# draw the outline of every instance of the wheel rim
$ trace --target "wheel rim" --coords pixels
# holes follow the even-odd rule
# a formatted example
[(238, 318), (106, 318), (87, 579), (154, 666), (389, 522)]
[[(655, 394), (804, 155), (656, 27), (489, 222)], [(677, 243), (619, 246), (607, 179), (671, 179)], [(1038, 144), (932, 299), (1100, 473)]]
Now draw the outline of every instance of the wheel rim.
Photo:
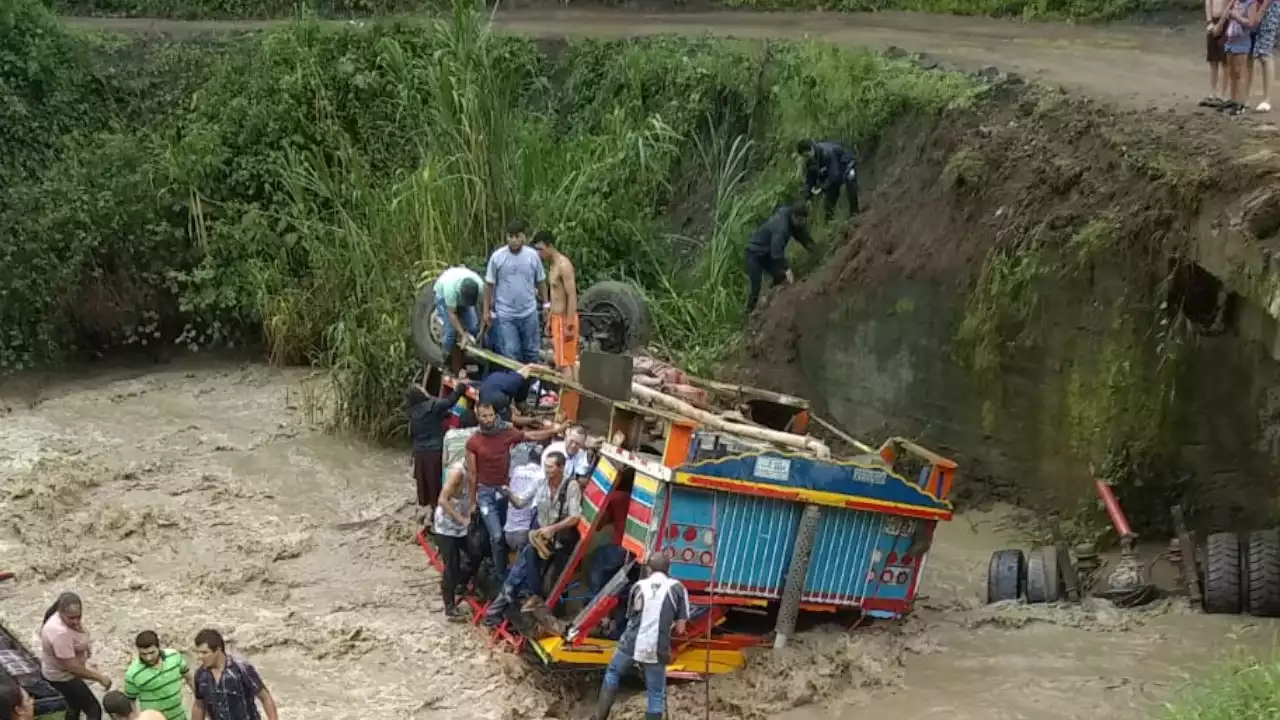
[(601, 300), (587, 308), (587, 317), (582, 321), (583, 330), (582, 334), (588, 343), (597, 342), (601, 350), (613, 354), (621, 354), (626, 351), (629, 332), (623, 311), (614, 302)]
[(445, 327), (444, 322), (440, 317), (440, 313), (432, 308), (428, 325), (428, 334), (431, 342), (442, 349), (444, 346), (444, 335)]

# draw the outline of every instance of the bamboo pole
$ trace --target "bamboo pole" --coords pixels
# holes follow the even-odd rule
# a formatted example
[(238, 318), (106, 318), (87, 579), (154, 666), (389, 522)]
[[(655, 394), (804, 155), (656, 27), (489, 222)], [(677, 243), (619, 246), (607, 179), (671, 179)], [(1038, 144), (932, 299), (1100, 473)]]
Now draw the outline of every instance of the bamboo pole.
[(635, 397), (660, 405), (667, 409), (695, 420), (707, 427), (740, 436), (814, 453), (821, 458), (830, 458), (830, 449), (821, 441), (815, 438), (777, 431), (765, 428), (731, 422), (715, 414), (698, 408), (688, 403), (641, 384), (632, 382), (632, 393)]

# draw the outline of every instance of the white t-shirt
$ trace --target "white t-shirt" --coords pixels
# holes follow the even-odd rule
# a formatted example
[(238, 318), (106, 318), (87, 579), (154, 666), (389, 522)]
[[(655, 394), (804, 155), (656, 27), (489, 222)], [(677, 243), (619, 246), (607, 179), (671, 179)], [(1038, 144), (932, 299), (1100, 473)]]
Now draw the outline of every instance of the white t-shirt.
[(566, 444), (563, 440), (549, 445), (543, 452), (541, 457), (544, 464), (548, 455), (554, 451), (566, 456), (566, 462), (565, 473), (566, 477), (583, 476), (589, 475), (591, 471), (590, 461), (586, 448), (581, 449), (571, 457), (567, 453)]

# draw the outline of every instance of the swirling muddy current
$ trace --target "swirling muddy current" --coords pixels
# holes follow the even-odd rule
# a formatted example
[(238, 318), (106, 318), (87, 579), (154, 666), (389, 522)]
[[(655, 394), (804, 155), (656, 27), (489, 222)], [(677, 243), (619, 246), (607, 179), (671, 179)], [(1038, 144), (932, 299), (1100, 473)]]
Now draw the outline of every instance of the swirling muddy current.
[[(81, 593), (95, 648), (93, 662), (119, 679), (138, 631), (153, 628), (172, 646), (187, 651), (196, 632), (207, 625), (223, 629), (234, 649), (256, 663), (277, 698), (283, 717), (496, 719), (585, 717), (592, 700), (592, 683), (569, 683), (532, 672), (520, 660), (491, 649), (477, 630), (443, 621), (437, 576), (412, 540), (416, 524), (406, 454), (327, 434), (310, 421), (305, 400), (315, 385), (306, 372), (209, 361), (185, 362), (163, 368), (97, 370), (69, 377), (9, 380), (0, 390), (0, 568), (16, 571), (17, 580), (0, 585), (0, 621), (21, 637), (30, 638), (46, 605), (63, 589)], [(942, 529), (927, 568), (917, 612), (906, 621), (855, 630), (826, 625), (808, 629), (785, 651), (756, 650), (744, 672), (715, 678), (709, 692), (711, 718), (851, 718), (870, 709), (896, 717), (960, 720), (1141, 718), (1215, 660), (1270, 647), (1275, 627), (1264, 621), (1194, 614), (1175, 598), (1138, 611), (1122, 611), (1100, 601), (1076, 606), (983, 605), (980, 597), (987, 556), (1008, 540), (1004, 510), (962, 515)], [(708, 712), (706, 687), (687, 683), (671, 689), (671, 717), (702, 717)], [(642, 717), (642, 698), (630, 695), (615, 711), (615, 717)]]

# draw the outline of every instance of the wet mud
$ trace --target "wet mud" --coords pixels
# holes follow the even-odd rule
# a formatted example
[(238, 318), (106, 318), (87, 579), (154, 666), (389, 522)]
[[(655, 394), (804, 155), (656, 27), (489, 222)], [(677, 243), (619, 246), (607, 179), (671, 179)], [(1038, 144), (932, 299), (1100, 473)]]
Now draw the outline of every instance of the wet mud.
[[(18, 581), (0, 584), (0, 617), (17, 635), (30, 637), (45, 606), (63, 589), (82, 594), (98, 665), (119, 678), (138, 630), (155, 629), (173, 647), (188, 650), (195, 632), (208, 625), (223, 629), (235, 649), (256, 663), (278, 698), (283, 717), (512, 719), (587, 717), (595, 681), (550, 679), (489, 648), (478, 631), (441, 620), (436, 576), (411, 538), (415, 523), (406, 455), (327, 435), (307, 422), (308, 373), (186, 360), (165, 372), (118, 370), (34, 383), (13, 380), (0, 390), (0, 568), (17, 571)], [(943, 529), (926, 572), (918, 614), (905, 622), (858, 629), (826, 625), (802, 633), (785, 652), (757, 651), (743, 673), (715, 678), (710, 689), (712, 718), (849, 718), (870, 708), (899, 717), (1022, 718), (1137, 718), (1215, 658), (1270, 645), (1274, 626), (1233, 617), (1201, 617), (1168, 600), (1141, 612), (1120, 611), (1102, 602), (1076, 607), (983, 606), (980, 595), (988, 554), (1007, 541), (1000, 511), (963, 516)], [(703, 717), (706, 687), (689, 683), (671, 689), (671, 717)], [(619, 704), (614, 717), (642, 717), (643, 697), (635, 694)]]

